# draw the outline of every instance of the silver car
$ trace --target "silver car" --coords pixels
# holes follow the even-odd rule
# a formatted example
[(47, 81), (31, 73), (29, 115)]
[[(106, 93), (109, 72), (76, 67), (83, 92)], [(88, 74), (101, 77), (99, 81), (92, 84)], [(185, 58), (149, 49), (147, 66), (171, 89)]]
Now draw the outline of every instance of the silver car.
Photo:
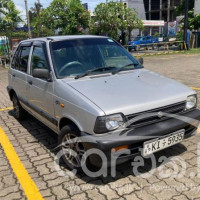
[(82, 164), (87, 163), (92, 165), (101, 166), (106, 159), (108, 165), (122, 163), (139, 154), (146, 156), (165, 148), (177, 144), (194, 133), (199, 125), (200, 111), (196, 109), (197, 103), (197, 96), (195, 92), (189, 88), (175, 81), (155, 73), (144, 68), (142, 58), (138, 61), (118, 43), (109, 37), (97, 36), (79, 36), (63, 36), (32, 39), (21, 42), (14, 53), (8, 75), (9, 83), (7, 88), (10, 98), (13, 102), (15, 116), (18, 120), (22, 120), (28, 112), (58, 134), (58, 146), (67, 165), (72, 169), (81, 170)]

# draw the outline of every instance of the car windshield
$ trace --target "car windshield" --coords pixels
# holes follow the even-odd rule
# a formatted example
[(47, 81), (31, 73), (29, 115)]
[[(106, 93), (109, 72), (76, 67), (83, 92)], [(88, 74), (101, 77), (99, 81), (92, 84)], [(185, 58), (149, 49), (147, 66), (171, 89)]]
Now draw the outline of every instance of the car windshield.
[(140, 68), (142, 67), (134, 57), (130, 54), (122, 47), (110, 38), (86, 38), (82, 39), (76, 39), (60, 41), (51, 41), (51, 50), (55, 71), (58, 78), (71, 77), (76, 77), (84, 74), (89, 75), (104, 73), (111, 73), (117, 71), (121, 68), (127, 68), (123, 70), (126, 70)]
[(136, 39), (135, 37), (133, 41), (137, 41), (140, 40), (141, 37), (136, 37)]

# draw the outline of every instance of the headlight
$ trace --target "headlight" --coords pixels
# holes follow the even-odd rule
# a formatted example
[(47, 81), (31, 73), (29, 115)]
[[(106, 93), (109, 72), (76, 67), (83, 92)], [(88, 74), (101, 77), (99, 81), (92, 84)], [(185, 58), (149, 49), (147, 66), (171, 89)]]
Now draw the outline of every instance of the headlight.
[(185, 110), (189, 110), (196, 107), (197, 103), (197, 99), (196, 95), (190, 95), (192, 96), (188, 96), (187, 98)]
[(115, 115), (111, 115), (98, 117), (97, 118), (94, 129), (95, 134), (96, 133), (103, 133), (108, 132), (114, 130), (115, 130), (120, 127), (124, 124), (124, 116), (121, 114), (113, 114)]

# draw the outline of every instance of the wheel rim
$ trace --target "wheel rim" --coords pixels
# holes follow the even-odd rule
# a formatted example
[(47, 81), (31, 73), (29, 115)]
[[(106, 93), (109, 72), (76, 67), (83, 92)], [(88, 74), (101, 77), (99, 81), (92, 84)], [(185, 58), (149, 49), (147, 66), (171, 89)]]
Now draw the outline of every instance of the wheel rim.
[(19, 108), (20, 110), (18, 102), (16, 98), (13, 98), (13, 102), (14, 112), (15, 116), (17, 116), (18, 118), (19, 114)]
[(63, 137), (62, 144), (63, 155), (70, 164), (74, 167), (81, 167), (81, 163), (83, 156), (85, 152), (84, 148), (81, 142), (80, 142), (78, 137), (70, 133), (68, 133)]

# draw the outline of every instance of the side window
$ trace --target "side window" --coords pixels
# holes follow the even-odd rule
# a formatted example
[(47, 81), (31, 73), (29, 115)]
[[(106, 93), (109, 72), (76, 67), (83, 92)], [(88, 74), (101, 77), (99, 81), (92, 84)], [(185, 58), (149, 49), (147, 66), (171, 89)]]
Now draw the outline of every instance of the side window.
[(25, 47), (21, 47), (21, 51), (19, 59), (19, 63), (18, 66), (20, 71), (27, 72), (28, 60), (31, 47), (27, 47), (23, 46)]
[(34, 47), (32, 56), (31, 65), (31, 73), (32, 75), (33, 70), (37, 68), (46, 69), (48, 69), (48, 67), (44, 51), (42, 47)]
[(14, 57), (13, 58), (12, 64), (12, 68), (16, 69), (20, 71), (27, 72), (28, 60), (31, 47), (21, 46), (23, 47), (19, 47), (15, 53)]
[(13, 57), (11, 67), (14, 69), (16, 69), (18, 64), (18, 56), (21, 48), (19, 46), (15, 51)]

